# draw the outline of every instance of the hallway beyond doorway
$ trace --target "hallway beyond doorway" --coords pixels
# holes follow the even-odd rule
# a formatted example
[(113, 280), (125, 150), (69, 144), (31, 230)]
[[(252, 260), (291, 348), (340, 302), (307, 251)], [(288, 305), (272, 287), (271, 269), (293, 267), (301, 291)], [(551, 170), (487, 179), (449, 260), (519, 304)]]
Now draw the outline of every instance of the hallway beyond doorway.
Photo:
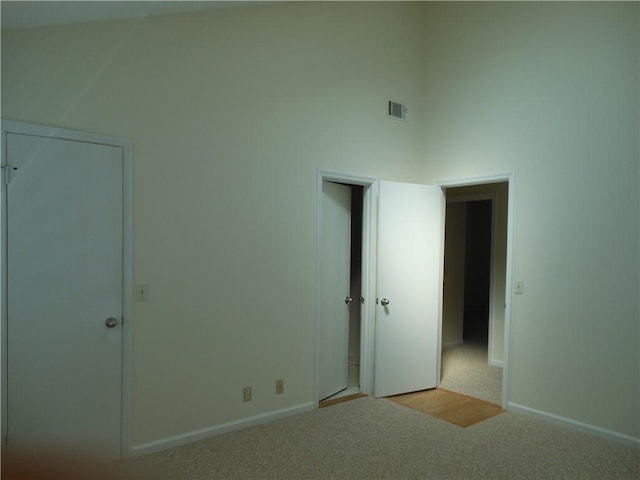
[(468, 336), (463, 344), (443, 349), (442, 354), (442, 377), (439, 387), (500, 405), (502, 404), (502, 368), (487, 364), (487, 340), (481, 336)]

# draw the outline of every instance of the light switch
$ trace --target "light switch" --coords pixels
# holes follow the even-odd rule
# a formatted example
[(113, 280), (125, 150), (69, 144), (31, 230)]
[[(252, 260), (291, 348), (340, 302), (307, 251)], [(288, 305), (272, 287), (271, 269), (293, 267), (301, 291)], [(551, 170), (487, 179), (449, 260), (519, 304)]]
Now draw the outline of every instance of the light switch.
[(515, 282), (515, 294), (523, 294), (524, 292), (524, 283), (522, 280), (518, 280), (516, 281)]
[(138, 284), (135, 288), (135, 297), (136, 301), (147, 301), (148, 299), (148, 285), (146, 284)]

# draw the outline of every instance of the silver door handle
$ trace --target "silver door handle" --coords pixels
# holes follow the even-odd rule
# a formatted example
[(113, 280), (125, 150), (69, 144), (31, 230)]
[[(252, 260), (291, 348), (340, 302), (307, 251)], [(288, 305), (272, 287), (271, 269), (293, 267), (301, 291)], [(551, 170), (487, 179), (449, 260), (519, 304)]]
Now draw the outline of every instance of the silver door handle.
[(105, 322), (106, 327), (109, 328), (113, 328), (117, 326), (119, 322), (118, 321), (117, 319), (113, 317), (109, 317)]
[(352, 297), (348, 296), (346, 297), (345, 298), (345, 304), (350, 305), (352, 301)]
[(390, 302), (387, 298), (382, 298), (380, 303), (381, 303), (382, 306), (387, 306), (391, 303)]

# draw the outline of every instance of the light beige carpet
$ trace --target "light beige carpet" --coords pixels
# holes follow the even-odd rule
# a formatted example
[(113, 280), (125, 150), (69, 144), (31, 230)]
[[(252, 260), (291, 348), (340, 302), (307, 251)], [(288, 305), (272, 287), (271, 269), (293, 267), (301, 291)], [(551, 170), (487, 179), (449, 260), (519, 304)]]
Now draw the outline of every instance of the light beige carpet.
[(117, 479), (152, 480), (327, 480), (558, 480), (636, 480), (640, 478), (638, 450), (508, 411), (467, 428), (461, 428), (385, 399), (366, 397), (221, 435), (147, 456), (128, 460), (117, 465), (121, 471)]
[(405, 406), (462, 427), (467, 427), (497, 415), (504, 412), (501, 407), (489, 402), (439, 388), (389, 397), (390, 400)]
[(439, 387), (496, 404), (501, 405), (502, 401), (502, 368), (490, 365), (487, 361), (487, 347), (486, 342), (476, 342), (470, 340), (461, 345), (442, 350), (442, 377)]

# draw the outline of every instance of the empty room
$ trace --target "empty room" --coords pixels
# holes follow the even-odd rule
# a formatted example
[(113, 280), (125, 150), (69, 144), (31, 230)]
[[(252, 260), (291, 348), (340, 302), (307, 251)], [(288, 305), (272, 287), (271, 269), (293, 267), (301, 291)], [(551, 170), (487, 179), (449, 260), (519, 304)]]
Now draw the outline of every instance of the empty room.
[[(639, 478), (640, 433), (640, 2), (167, 2), (2, 1), (1, 62), (2, 172), (1, 332), (3, 469), (14, 451), (20, 468), (36, 464), (65, 468), (67, 456), (108, 463), (111, 479), (151, 471), (150, 478), (202, 479), (225, 478)], [(468, 215), (482, 202), (486, 244), (481, 333), (483, 358), (499, 386), (487, 399), (501, 409), (498, 415), (463, 428), (391, 401), (398, 394), (447, 389), (474, 397), (447, 377), (447, 352), (467, 343), (474, 327), (449, 320), (447, 267), (456, 262), (445, 250), (455, 209)], [(353, 394), (354, 399), (319, 408), (322, 400)], [(467, 280), (477, 272), (467, 264)]]

